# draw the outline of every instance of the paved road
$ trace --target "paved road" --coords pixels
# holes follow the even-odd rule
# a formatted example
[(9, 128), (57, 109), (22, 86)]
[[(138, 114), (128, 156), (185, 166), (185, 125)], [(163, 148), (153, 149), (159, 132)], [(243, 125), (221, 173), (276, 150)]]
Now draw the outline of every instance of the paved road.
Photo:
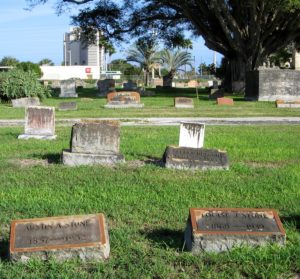
[[(195, 118), (92, 118), (95, 120), (120, 120), (122, 126), (170, 126), (179, 125), (180, 121), (202, 122), (208, 125), (248, 125), (281, 124), (300, 124), (300, 117), (245, 117), (223, 118), (201, 117)], [(91, 118), (74, 118), (72, 119), (56, 119), (56, 125), (61, 126), (70, 126), (77, 122), (87, 119), (91, 120)], [(24, 120), (17, 119), (13, 120), (7, 120), (3, 119), (5, 120), (0, 120), (0, 126), (20, 126), (24, 125)]]

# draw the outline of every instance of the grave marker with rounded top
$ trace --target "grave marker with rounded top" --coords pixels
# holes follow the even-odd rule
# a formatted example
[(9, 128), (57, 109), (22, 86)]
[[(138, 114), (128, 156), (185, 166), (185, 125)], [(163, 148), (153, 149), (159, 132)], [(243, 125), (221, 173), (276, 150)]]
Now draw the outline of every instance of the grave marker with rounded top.
[(192, 251), (193, 254), (198, 254), (204, 252), (218, 252), (227, 251), (233, 248), (241, 245), (258, 246), (262, 246), (271, 243), (276, 243), (280, 245), (285, 245), (286, 235), (284, 229), (276, 211), (274, 209), (234, 208), (191, 208), (185, 232), (185, 242), (188, 250)]
[(10, 232), (10, 248), (9, 252), (11, 261), (26, 261), (32, 258), (38, 258), (43, 260), (47, 260), (53, 257), (57, 260), (65, 260), (73, 258), (78, 258), (84, 261), (86, 260), (101, 261), (109, 257), (110, 249), (108, 231), (106, 221), (103, 214), (90, 214), (92, 215), (69, 216), (16, 220), (12, 221)]
[(120, 126), (119, 121), (114, 121), (103, 120), (99, 121), (88, 121), (77, 123), (72, 127), (71, 142), (70, 150), (64, 150), (62, 155), (63, 163), (70, 166), (102, 164), (113, 164), (121, 162), (124, 162), (124, 156), (119, 153), (120, 137)]
[(50, 107), (32, 106), (26, 108), (25, 113), (25, 134), (19, 135), (18, 139), (28, 139), (32, 138), (37, 139), (44, 139), (51, 140), (56, 138), (55, 131), (55, 107)]

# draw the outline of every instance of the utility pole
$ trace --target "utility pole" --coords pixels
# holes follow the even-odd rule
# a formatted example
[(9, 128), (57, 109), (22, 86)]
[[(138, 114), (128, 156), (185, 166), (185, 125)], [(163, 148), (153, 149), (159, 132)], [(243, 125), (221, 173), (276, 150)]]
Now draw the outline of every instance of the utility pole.
[(196, 83), (195, 85), (196, 91), (197, 100), (199, 100), (198, 93), (198, 83), (196, 71), (196, 59), (194, 55), (194, 72)]

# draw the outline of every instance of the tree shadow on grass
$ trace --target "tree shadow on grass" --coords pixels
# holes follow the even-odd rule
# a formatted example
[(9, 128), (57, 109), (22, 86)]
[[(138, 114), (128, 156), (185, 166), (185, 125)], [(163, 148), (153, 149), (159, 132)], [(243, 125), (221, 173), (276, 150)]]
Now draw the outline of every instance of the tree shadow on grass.
[(152, 242), (156, 244), (158, 247), (165, 248), (172, 248), (178, 250), (182, 250), (184, 244), (183, 233), (181, 230), (164, 229), (163, 228), (159, 229), (155, 229), (150, 231), (144, 230), (139, 232)]
[(61, 154), (57, 153), (46, 153), (48, 154), (44, 154), (42, 157), (42, 159), (47, 160), (48, 162), (48, 164), (60, 164), (61, 162)]
[(287, 223), (291, 224), (295, 226), (296, 230), (300, 230), (300, 216), (298, 215), (289, 215), (291, 216), (281, 217), (281, 219), (283, 223)]

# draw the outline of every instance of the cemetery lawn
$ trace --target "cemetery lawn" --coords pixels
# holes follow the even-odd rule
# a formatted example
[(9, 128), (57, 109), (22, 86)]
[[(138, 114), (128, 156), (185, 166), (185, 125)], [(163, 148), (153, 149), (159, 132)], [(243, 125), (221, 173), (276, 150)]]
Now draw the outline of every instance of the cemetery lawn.
[[(280, 116), (300, 116), (300, 109), (277, 109), (274, 102), (256, 102), (244, 101), (243, 97), (239, 96), (226, 96), (234, 99), (235, 106), (220, 106), (216, 105), (216, 101), (208, 100), (208, 93), (205, 89), (199, 90), (199, 100), (196, 99), (195, 89), (175, 89), (164, 91), (157, 91), (156, 96), (150, 97), (141, 97), (141, 103), (145, 103), (145, 107), (141, 109), (105, 109), (106, 98), (102, 97), (96, 97), (97, 89), (79, 89), (79, 98), (62, 98), (54, 97), (43, 100), (41, 105), (58, 107), (60, 102), (76, 101), (78, 105), (78, 111), (56, 111), (56, 118), (80, 118), (113, 117), (120, 117), (124, 118), (131, 117), (241, 117)], [(24, 108), (12, 108), (11, 103), (2, 103), (0, 106), (0, 119), (24, 119)], [(174, 97), (181, 96), (194, 98), (194, 109), (174, 109)], [(156, 89), (148, 89), (154, 92)]]
[[(1, 227), (0, 278), (185, 278), (291, 278), (300, 272), (300, 125), (295, 125), (270, 126), (206, 126), (205, 147), (226, 149), (229, 155), (231, 166), (229, 171), (181, 171), (164, 169), (159, 165), (165, 146), (178, 143), (179, 127), (121, 127), (121, 151), (125, 156), (127, 163), (115, 167), (87, 166), (73, 168), (60, 165), (60, 152), (69, 146), (71, 127), (57, 127), (58, 138), (54, 141), (17, 140), (17, 136), (24, 131), (22, 127), (0, 128), (0, 221)], [(16, 219), (100, 213), (105, 213), (108, 220), (111, 250), (110, 259), (102, 263), (73, 261), (59, 263), (52, 260), (45, 262), (33, 260), (26, 264), (12, 263), (7, 259), (10, 221)], [(183, 235), (190, 207), (208, 207), (271, 208), (278, 210), (287, 234), (286, 246), (282, 248), (275, 245), (259, 248), (237, 248), (230, 253), (193, 255), (184, 250)]]

